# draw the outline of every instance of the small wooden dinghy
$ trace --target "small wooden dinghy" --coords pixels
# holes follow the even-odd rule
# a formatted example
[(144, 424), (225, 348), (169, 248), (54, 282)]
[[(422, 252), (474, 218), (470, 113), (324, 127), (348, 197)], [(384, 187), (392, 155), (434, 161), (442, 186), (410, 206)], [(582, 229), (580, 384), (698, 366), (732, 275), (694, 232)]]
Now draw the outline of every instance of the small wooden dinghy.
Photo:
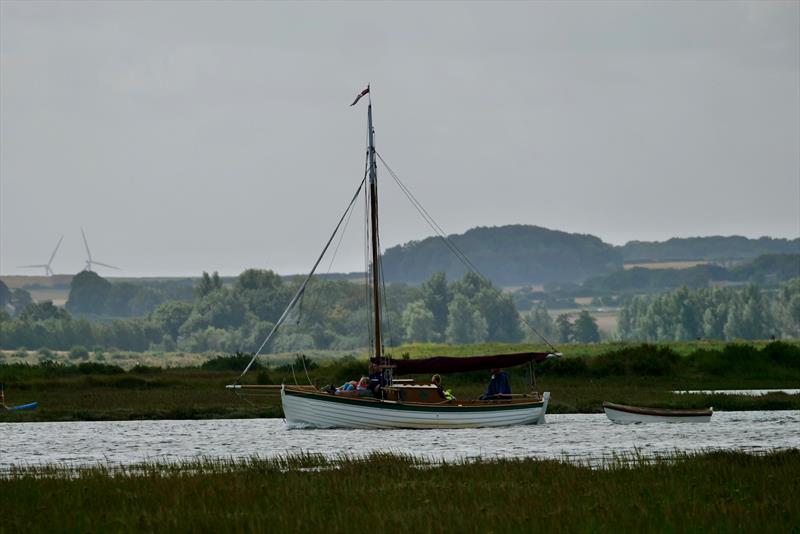
[(612, 403), (604, 401), (603, 406), (606, 415), (611, 421), (622, 424), (637, 423), (666, 422), (709, 422), (713, 414), (713, 408), (703, 409), (689, 409), (677, 410), (654, 408), (649, 408), (630, 406)]

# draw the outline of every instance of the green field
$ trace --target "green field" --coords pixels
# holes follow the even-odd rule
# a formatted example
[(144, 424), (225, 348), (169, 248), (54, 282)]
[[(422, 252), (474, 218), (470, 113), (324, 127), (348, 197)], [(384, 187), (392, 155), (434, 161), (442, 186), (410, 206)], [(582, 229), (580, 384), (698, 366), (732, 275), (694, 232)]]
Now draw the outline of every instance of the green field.
[(640, 459), (617, 460), (598, 469), (551, 460), (495, 460), (430, 464), (421, 459), (386, 455), (330, 460), (315, 456), (239, 461), (203, 460), (176, 465), (148, 465), (114, 469), (99, 467), (72, 470), (55, 467), (15, 469), (0, 480), (0, 532), (139, 532), (143, 531), (236, 532), (350, 532), (354, 529), (378, 529), (382, 532), (530, 532), (534, 531), (647, 532), (795, 532), (800, 522), (800, 453), (797, 449), (758, 456), (735, 452), (718, 452), (647, 461)]
[[(600, 413), (603, 400), (638, 405), (672, 407), (713, 407), (720, 410), (800, 409), (800, 395), (772, 394), (760, 397), (717, 395), (675, 395), (672, 390), (699, 389), (743, 389), (800, 388), (800, 343), (729, 345), (718, 343), (698, 342), (663, 345), (636, 345), (606, 344), (569, 346), (570, 351), (564, 358), (536, 366), (536, 389), (551, 392), (550, 413)], [(205, 358), (195, 355), (164, 355), (164, 362), (191, 361), (195, 367), (134, 367), (126, 371), (107, 362), (99, 365), (85, 362), (78, 366), (10, 364), (0, 365), (0, 382), (6, 383), (6, 404), (13, 405), (37, 401), (42, 405), (39, 410), (14, 413), (0, 413), (0, 421), (39, 421), (280, 417), (282, 413), (277, 396), (247, 397), (243, 400), (223, 387), (235, 380), (243, 366), (242, 360), (218, 359), (216, 369), (196, 367)], [(335, 359), (312, 355), (318, 366), (308, 371), (311, 381), (317, 385), (337, 384), (366, 373), (366, 359), (351, 357)], [(405, 346), (395, 350), (395, 356), (469, 355), (537, 349), (542, 347), (500, 345), (448, 346), (426, 344)], [(483, 391), (488, 380), (488, 372), (444, 375), (444, 385), (462, 399), (477, 398)], [(247, 374), (246, 383), (307, 383), (303, 369), (271, 366)], [(531, 386), (525, 366), (509, 370), (514, 391), (523, 392)], [(158, 361), (158, 356), (150, 355), (146, 361)], [(289, 355), (282, 355), (280, 362), (290, 361)]]

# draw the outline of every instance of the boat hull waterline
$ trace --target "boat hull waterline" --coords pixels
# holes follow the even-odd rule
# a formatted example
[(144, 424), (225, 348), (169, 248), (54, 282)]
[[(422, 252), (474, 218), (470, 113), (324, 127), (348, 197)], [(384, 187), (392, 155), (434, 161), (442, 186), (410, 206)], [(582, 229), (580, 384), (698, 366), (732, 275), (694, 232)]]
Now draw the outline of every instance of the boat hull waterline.
[(651, 423), (664, 422), (673, 423), (677, 422), (684, 423), (709, 423), (713, 414), (713, 409), (701, 410), (675, 410), (644, 408), (622, 405), (604, 402), (603, 406), (606, 416), (615, 423), (623, 424), (642, 423)]
[(529, 424), (544, 424), (546, 411), (550, 395), (547, 391), (539, 401), (460, 406), (456, 403), (431, 404), (425, 405), (387, 401), (360, 400), (356, 398), (340, 397), (323, 393), (294, 391), (283, 387), (280, 392), (286, 421), (292, 427), (334, 428), (374, 428), (378, 429), (409, 428), (415, 429), (496, 427)]

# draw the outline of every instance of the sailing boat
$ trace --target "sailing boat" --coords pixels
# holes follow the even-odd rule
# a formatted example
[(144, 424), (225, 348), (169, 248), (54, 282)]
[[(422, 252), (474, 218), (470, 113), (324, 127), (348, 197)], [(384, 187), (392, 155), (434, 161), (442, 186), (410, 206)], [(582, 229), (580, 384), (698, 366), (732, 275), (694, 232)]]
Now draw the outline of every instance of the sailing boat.
[[(370, 94), (367, 113), (368, 131), (367, 165), (364, 178), (316, 262), (285, 310), (236, 382), (226, 387), (239, 393), (247, 389), (279, 390), (286, 421), (291, 425), (322, 428), (445, 428), (490, 427), (529, 424), (544, 424), (550, 394), (532, 391), (523, 394), (499, 396), (488, 400), (460, 400), (444, 398), (436, 384), (419, 382), (398, 376), (498, 369), (544, 361), (561, 355), (555, 352), (534, 352), (472, 357), (437, 357), (422, 359), (393, 359), (384, 353), (381, 314), (380, 254), (378, 232), (377, 168)], [(309, 385), (244, 385), (240, 381), (303, 295), (307, 285), (338, 231), (345, 217), (365, 185), (369, 215), (372, 332), (373, 342), (370, 364), (381, 376), (378, 394), (366, 397), (341, 395)], [(371, 91), (368, 86), (356, 98), (351, 107)]]

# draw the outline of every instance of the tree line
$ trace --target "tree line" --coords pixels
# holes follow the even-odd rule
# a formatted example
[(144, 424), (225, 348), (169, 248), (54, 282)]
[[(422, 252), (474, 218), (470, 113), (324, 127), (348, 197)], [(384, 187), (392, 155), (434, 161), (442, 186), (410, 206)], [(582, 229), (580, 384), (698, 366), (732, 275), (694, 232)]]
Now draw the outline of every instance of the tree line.
[(704, 288), (692, 289), (685, 287), (664, 294), (649, 296), (637, 296), (628, 301), (621, 309), (618, 324), (618, 337), (623, 340), (662, 341), (674, 340), (715, 339), (729, 340), (742, 339), (800, 338), (800, 278), (795, 278), (783, 284), (775, 291), (764, 291), (753, 285), (740, 288)]
[[(72, 314), (70, 310), (91, 309), (90, 303), (102, 302), (109, 289), (95, 273), (75, 277), (66, 310), (49, 302), (35, 303), (8, 294), (0, 316), (0, 348), (67, 350), (77, 345), (100, 348), (139, 351), (149, 350), (197, 352), (253, 350), (261, 344), (298, 288), (300, 278), (287, 280), (271, 271), (247, 270), (227, 284), (215, 274), (204, 273), (194, 287), (192, 300), (162, 302), (144, 317), (92, 320)], [(444, 273), (436, 273), (419, 286), (392, 283), (386, 286), (383, 319), (385, 345), (394, 346), (409, 342), (442, 342), (458, 344), (487, 342), (541, 342), (541, 336), (555, 343), (593, 343), (602, 339), (595, 319), (588, 311), (552, 316), (543, 304), (520, 315), (511, 297), (472, 272), (450, 283)], [(708, 339), (800, 338), (800, 277), (771, 290), (760, 290), (756, 285), (739, 288), (681, 288), (661, 295), (629, 297), (622, 305), (615, 339), (650, 341)], [(307, 349), (353, 350), (368, 347), (371, 333), (369, 295), (364, 286), (345, 280), (313, 280), (267, 352), (285, 352)]]
[[(299, 286), (300, 278), (287, 280), (271, 271), (246, 270), (226, 286), (217, 274), (205, 273), (195, 285), (193, 299), (162, 302), (143, 317), (110, 319), (97, 318), (97, 310), (107, 310), (117, 292), (111, 284), (94, 273), (86, 272), (75, 276), (65, 310), (50, 303), (27, 303), (22, 310), (7, 306), (0, 314), (0, 348), (17, 349), (21, 347), (66, 350), (76, 345), (107, 349), (181, 351), (191, 352), (252, 350), (260, 345)], [(480, 277), (471, 274), (451, 283), (440, 273), (418, 287), (392, 283), (386, 287), (383, 312), (384, 342), (390, 346), (412, 341), (436, 341), (458, 343), (493, 341), (517, 342), (523, 339), (517, 311), (510, 297)], [(356, 349), (368, 346), (370, 317), (369, 294), (363, 286), (349, 281), (315, 279), (307, 287), (302, 298), (268, 349), (276, 353), (304, 349)]]

